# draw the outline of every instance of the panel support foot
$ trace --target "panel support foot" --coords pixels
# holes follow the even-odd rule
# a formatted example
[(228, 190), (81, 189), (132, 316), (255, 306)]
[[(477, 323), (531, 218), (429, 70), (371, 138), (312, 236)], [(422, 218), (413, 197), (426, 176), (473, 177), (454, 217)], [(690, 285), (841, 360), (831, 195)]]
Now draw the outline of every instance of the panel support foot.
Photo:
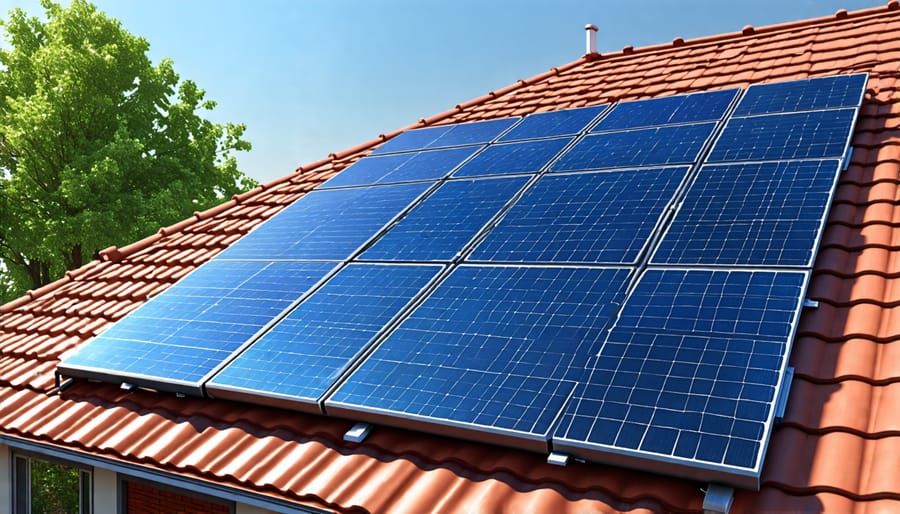
[(547, 463), (554, 465), (562, 466), (564, 467), (568, 465), (570, 458), (568, 454), (557, 452), (551, 452), (547, 458)]
[(348, 442), (359, 443), (366, 439), (373, 426), (367, 423), (361, 422), (357, 423), (343, 435), (343, 440)]
[(710, 483), (707, 487), (703, 503), (704, 514), (728, 514), (732, 505), (734, 497), (734, 489), (726, 486)]

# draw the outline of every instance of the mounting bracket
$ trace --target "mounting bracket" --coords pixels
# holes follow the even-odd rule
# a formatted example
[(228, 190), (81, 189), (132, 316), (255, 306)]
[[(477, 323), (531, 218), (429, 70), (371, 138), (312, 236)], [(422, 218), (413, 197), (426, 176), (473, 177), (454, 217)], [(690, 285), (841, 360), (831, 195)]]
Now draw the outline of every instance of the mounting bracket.
[(710, 483), (706, 488), (703, 504), (704, 514), (728, 514), (732, 505), (734, 497), (734, 489), (726, 486)]
[(562, 466), (564, 467), (568, 465), (570, 458), (571, 457), (567, 454), (559, 452), (551, 452), (547, 458), (547, 463), (554, 465)]
[(342, 440), (355, 443), (360, 443), (366, 439), (373, 427), (369, 423), (358, 422), (349, 430), (344, 435)]

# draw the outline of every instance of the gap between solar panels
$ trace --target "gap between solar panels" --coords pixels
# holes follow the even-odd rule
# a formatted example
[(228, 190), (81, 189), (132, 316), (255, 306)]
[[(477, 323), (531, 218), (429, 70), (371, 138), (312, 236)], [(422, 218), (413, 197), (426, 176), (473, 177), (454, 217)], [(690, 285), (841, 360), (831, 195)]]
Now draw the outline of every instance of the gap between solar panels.
[(629, 102), (415, 130), (398, 135), (286, 209), (62, 361), (58, 374), (258, 403), (506, 445), (540, 452), (563, 451), (580, 458), (756, 489), (779, 398), (785, 390), (785, 368), (813, 261), (868, 77), (847, 75)]

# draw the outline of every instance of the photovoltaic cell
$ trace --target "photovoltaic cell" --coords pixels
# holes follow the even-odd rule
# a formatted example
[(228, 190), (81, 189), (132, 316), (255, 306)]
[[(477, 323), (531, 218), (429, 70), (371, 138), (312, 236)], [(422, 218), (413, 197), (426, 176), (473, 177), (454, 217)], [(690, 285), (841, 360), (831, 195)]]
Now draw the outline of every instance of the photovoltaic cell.
[(553, 438), (554, 449), (601, 460), (603, 454), (621, 454), (661, 460), (689, 467), (707, 467), (759, 479), (763, 452), (771, 430), (773, 410), (807, 279), (806, 272), (677, 270), (648, 270), (626, 301), (621, 314), (592, 367), (587, 381), (578, 389)]
[(703, 123), (699, 124), (671, 126), (587, 135), (550, 167), (552, 171), (582, 170), (621, 167), (647, 166), (691, 163), (696, 160), (701, 149), (715, 127), (715, 123)]
[(596, 106), (531, 114), (525, 117), (523, 121), (502, 137), (499, 141), (507, 141), (557, 136), (574, 135), (579, 133), (587, 127), (599, 115), (607, 109), (608, 105)]
[(265, 398), (287, 400), (292, 403), (306, 403), (317, 410), (316, 402), (373, 338), (440, 270), (440, 265), (380, 265), (350, 264), (304, 301), (273, 328), (221, 371), (207, 384), (207, 388), (214, 396), (239, 399), (250, 397), (265, 403)]
[(744, 118), (731, 118), (712, 150), (707, 162), (770, 160), (830, 158), (842, 158), (848, 143), (855, 114), (855, 109), (841, 109), (785, 114), (777, 114)]
[(545, 175), (519, 199), (501, 221), (475, 249), (468, 260), (494, 262), (619, 263), (626, 264), (634, 262), (686, 174), (688, 167), (553, 175)]
[(319, 189), (335, 187), (368, 185), (425, 180), (436, 180), (442, 178), (481, 148), (481, 146), (466, 147), (367, 157), (361, 159), (322, 185)]
[(490, 142), (521, 119), (519, 118), (504, 118), (491, 120), (425, 128), (412, 130), (401, 133), (374, 150), (370, 155), (413, 150), (417, 150), (479, 144)]
[(860, 105), (867, 80), (867, 74), (852, 74), (776, 83), (756, 84), (750, 86), (735, 111), (734, 116), (740, 116), (794, 111), (815, 110), (844, 107), (855, 107)]
[(315, 260), (345, 260), (428, 188), (432, 183), (409, 184), (332, 190), (317, 190), (310, 192), (262, 225), (245, 236), (219, 255), (216, 259)]
[(506, 177), (508, 178), (451, 181), (442, 185), (393, 227), (371, 247), (359, 257), (364, 260), (410, 261), (451, 261), (463, 248), (485, 225), (528, 181), (528, 177)]
[(652, 264), (811, 266), (839, 170), (839, 160), (818, 161), (788, 161), (733, 165), (708, 165), (703, 167), (652, 258)]
[(626, 129), (678, 123), (688, 123), (717, 120), (721, 119), (739, 90), (731, 89), (721, 91), (707, 92), (658, 98), (646, 100), (623, 102), (614, 106), (610, 113), (601, 120), (592, 132)]
[(264, 262), (240, 262), (210, 261), (111, 327), (75, 354), (67, 358), (60, 367), (75, 376), (79, 370), (120, 377), (120, 381), (181, 386), (193, 386), (195, 394), (199, 394), (200, 381), (232, 353), (323, 278), (335, 265), (329, 263)]
[(401, 425), (408, 419), (418, 419), (434, 425), (447, 425), (489, 432), (513, 432), (544, 445), (553, 422), (575, 385), (566, 378), (585, 365), (591, 347), (596, 347), (622, 295), (628, 269), (537, 267), (463, 266), (456, 269), (362, 364), (325, 404), (327, 412), (342, 408), (384, 415)]
[(555, 157), (565, 146), (571, 142), (572, 138), (553, 139), (492, 145), (478, 155), (454, 173), (453, 177), (462, 177), (522, 173), (535, 173), (539, 171)]

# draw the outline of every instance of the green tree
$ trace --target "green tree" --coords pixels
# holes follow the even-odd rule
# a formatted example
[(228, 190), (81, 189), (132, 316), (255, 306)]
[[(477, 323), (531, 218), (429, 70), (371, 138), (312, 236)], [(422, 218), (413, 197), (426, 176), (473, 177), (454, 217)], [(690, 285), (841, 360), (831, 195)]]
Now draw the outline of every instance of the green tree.
[(77, 514), (79, 510), (80, 474), (78, 469), (60, 464), (35, 459), (31, 459), (30, 464), (31, 481), (30, 486), (32, 514)]
[(214, 124), (200, 115), (216, 106), (192, 80), (180, 80), (168, 58), (154, 65), (147, 56), (149, 42), (126, 31), (117, 20), (108, 17), (85, 0), (74, 0), (67, 9), (49, 0), (42, 0), (45, 20), (14, 8), (0, 24), (8, 44), (0, 52), (0, 303), (58, 278), (65, 270), (79, 267), (106, 246), (127, 244), (256, 185), (238, 169), (233, 152), (250, 150), (250, 144), (242, 139), (244, 124)]

